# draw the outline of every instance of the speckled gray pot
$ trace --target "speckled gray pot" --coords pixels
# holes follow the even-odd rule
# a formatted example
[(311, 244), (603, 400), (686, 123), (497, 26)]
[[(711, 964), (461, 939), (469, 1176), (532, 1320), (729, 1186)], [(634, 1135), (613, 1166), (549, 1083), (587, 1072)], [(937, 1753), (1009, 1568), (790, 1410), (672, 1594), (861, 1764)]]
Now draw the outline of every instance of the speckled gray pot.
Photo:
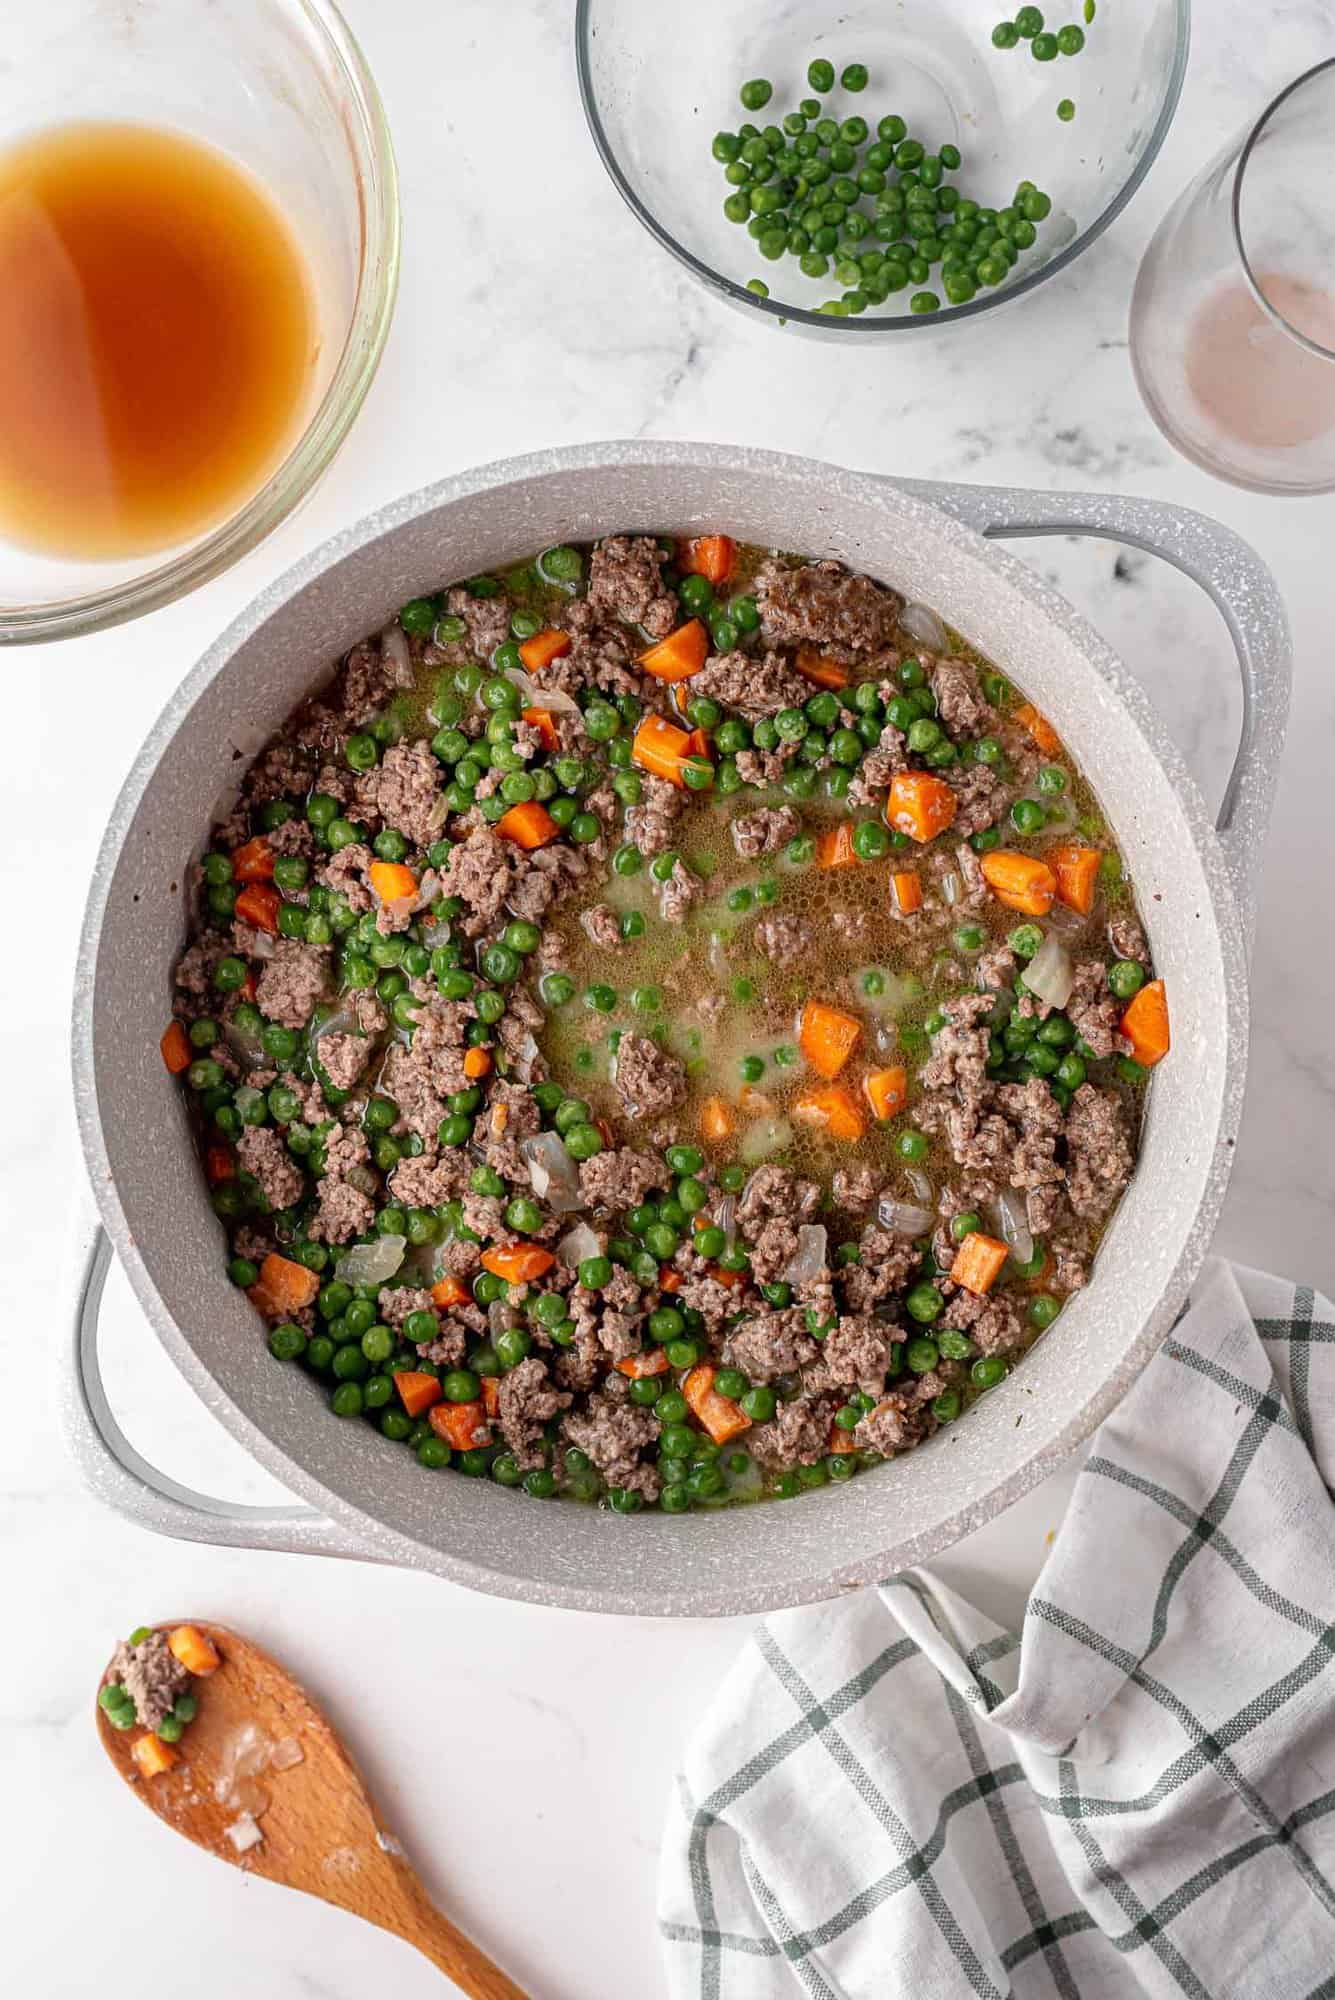
[[(115, 1429), (97, 1376), (94, 1335), (105, 1248), (91, 1260), (80, 1311), (68, 1414), (85, 1466), (106, 1498), (154, 1528), (196, 1538), (333, 1552), (417, 1566), (497, 1594), (606, 1611), (700, 1615), (773, 1607), (820, 1597), (926, 1557), (1017, 1498), (1089, 1433), (1147, 1361), (1181, 1306), (1218, 1214), (1241, 1111), (1246, 1039), (1247, 862), (1259, 850), (1287, 706), (1288, 644), (1283, 612), (1268, 574), (1245, 546), (1209, 522), (1154, 503), (917, 486), (727, 447), (626, 443), (552, 452), (467, 473), (384, 509), (308, 557), (245, 612), (191, 673), (154, 728), (121, 794), (97, 866), (83, 933), (75, 1009), (74, 1066), (84, 1154), (106, 1229), (150, 1321), (185, 1375), (236, 1436), (310, 1507), (236, 1510), (185, 1492), (147, 1467)], [(840, 558), (935, 606), (1041, 704), (1096, 787), (1137, 881), (1158, 964), (1171, 992), (1175, 1049), (1154, 1081), (1141, 1161), (1088, 1289), (1005, 1385), (919, 1452), (848, 1484), (787, 1503), (712, 1515), (620, 1517), (567, 1505), (536, 1506), (485, 1481), (424, 1476), (411, 1457), (362, 1426), (332, 1422), (315, 1383), (270, 1359), (252, 1311), (225, 1279), (220, 1234), (194, 1161), (182, 1100), (156, 1052), (174, 958), (185, 936), (187, 865), (238, 765), (348, 645), (425, 586), (503, 564), (540, 546), (621, 528), (694, 532), (722, 526), (750, 541)], [(1155, 549), (1192, 574), (1220, 601), (1238, 643), (1247, 698), (1244, 743), (1220, 835), (1138, 688), (1088, 625), (1030, 571), (981, 538), (991, 534), (1095, 531)]]

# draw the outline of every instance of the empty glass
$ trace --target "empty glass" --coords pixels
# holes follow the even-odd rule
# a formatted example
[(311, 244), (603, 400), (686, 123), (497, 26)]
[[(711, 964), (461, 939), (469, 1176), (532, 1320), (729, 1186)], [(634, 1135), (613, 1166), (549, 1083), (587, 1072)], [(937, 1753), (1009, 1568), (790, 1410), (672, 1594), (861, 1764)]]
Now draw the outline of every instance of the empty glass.
[(1132, 301), (1130, 337), (1136, 380), (1151, 415), (1172, 443), (1207, 470), (1238, 485), (1292, 496), (1335, 489), (1335, 63), (1332, 59), (1296, 80), (1186, 189), (1159, 228), (1140, 269)]

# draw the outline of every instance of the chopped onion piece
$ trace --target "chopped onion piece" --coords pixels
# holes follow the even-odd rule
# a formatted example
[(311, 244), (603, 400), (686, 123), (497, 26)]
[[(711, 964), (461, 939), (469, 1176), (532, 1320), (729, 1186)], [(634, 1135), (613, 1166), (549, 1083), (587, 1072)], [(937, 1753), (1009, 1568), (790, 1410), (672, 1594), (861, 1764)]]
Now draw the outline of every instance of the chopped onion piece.
[(1058, 901), (1053, 903), (1047, 919), (1053, 929), (1072, 935), (1081, 931), (1087, 923), (1087, 918), (1079, 912)]
[(395, 623), (387, 627), (381, 636), (381, 657), (392, 669), (397, 685), (408, 685), (414, 676), (408, 637), (399, 624)]
[(824, 1226), (806, 1224), (797, 1229), (797, 1249), (781, 1273), (782, 1280), (790, 1285), (799, 1286), (818, 1277), (824, 1268), (827, 1260), (828, 1233)]
[(916, 641), (936, 654), (950, 654), (952, 650), (948, 633), (938, 615), (926, 605), (915, 603), (905, 606), (899, 617), (900, 628)]
[(517, 1321), (516, 1310), (505, 1301), (495, 1300), (489, 1305), (487, 1310), (488, 1328), (493, 1340), (500, 1334), (510, 1329)]
[(506, 676), (518, 689), (526, 706), (543, 708), (551, 712), (567, 712), (580, 713), (578, 702), (563, 690), (537, 683), (523, 668), (507, 669)]
[(603, 1242), (588, 1224), (579, 1224), (558, 1242), (556, 1253), (559, 1261), (568, 1268), (576, 1268), (581, 1261), (602, 1255)]
[(553, 1131), (543, 1131), (520, 1140), (519, 1149), (528, 1165), (533, 1192), (541, 1200), (547, 1202), (553, 1213), (563, 1214), (582, 1207), (578, 1166), (569, 1154), (560, 1135)]
[(964, 889), (962, 878), (956, 870), (950, 869), (942, 875), (940, 885), (943, 898), (948, 907), (954, 907), (961, 899)]
[(930, 1208), (935, 1203), (935, 1191), (931, 1180), (924, 1170), (915, 1166), (909, 1166), (904, 1169), (904, 1177), (918, 1201)]
[(512, 1065), (515, 1075), (524, 1083), (532, 1082), (534, 1066), (540, 1057), (540, 1051), (537, 1043), (531, 1032), (526, 1032), (518, 1045), (512, 1060)]
[(1005, 1189), (994, 1204), (1001, 1238), (1010, 1246), (1015, 1262), (1027, 1263), (1034, 1257), (1034, 1240), (1028, 1224), (1026, 1198), (1021, 1190)]
[(786, 1118), (762, 1117), (751, 1124), (743, 1135), (738, 1149), (741, 1159), (748, 1164), (754, 1164), (791, 1145), (793, 1135), (792, 1126)]
[(241, 1060), (248, 1071), (257, 1065), (263, 1053), (259, 1035), (242, 1030), (232, 1021), (227, 1021), (224, 1026), (224, 1040)]
[(274, 1745), (270, 1759), (271, 1768), (278, 1772), (294, 1767), (304, 1761), (304, 1751), (296, 1736), (290, 1735), (281, 1739)]
[(225, 1830), (227, 1836), (237, 1853), (245, 1853), (262, 1842), (264, 1837), (261, 1829), (251, 1814), (247, 1812), (239, 1815), (237, 1819), (228, 1825)]
[(735, 1246), (737, 1231), (737, 1197), (732, 1194), (724, 1194), (718, 1201), (712, 1211), (714, 1225), (724, 1231), (727, 1249), (731, 1251)]
[(334, 1010), (310, 1031), (310, 1038), (313, 1042), (328, 1034), (361, 1034), (361, 1027), (353, 1006), (343, 1005)]
[(877, 1218), (882, 1227), (894, 1234), (916, 1239), (930, 1232), (934, 1218), (930, 1209), (906, 1203), (890, 1196), (883, 1195), (878, 1202)]
[(406, 1237), (395, 1234), (385, 1234), (369, 1244), (354, 1245), (336, 1260), (335, 1275), (345, 1283), (356, 1285), (384, 1284), (397, 1274), (404, 1260)]
[(1024, 985), (1038, 998), (1054, 1009), (1064, 1007), (1073, 990), (1074, 972), (1070, 955), (1060, 939), (1049, 932), (1039, 950), (1023, 971)]

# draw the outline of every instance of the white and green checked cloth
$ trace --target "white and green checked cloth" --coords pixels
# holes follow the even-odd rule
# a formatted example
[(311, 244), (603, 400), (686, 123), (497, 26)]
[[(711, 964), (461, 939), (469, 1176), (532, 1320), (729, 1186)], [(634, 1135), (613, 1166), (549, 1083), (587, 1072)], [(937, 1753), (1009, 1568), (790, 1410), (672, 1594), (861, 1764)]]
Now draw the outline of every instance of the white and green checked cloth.
[(1190, 1995), (1192, 2000), (1335, 2000), (1335, 1308), (1309, 1289), (1212, 1262), (1172, 1336), (1095, 1439), (1062, 1528), (1028, 1603), (1022, 1637), (1005, 1632), (925, 1572), (906, 1573), (826, 1608), (776, 1615), (755, 1632), (690, 1746), (671, 1809), (660, 1873), (660, 1917), (671, 2000), (943, 2000)]

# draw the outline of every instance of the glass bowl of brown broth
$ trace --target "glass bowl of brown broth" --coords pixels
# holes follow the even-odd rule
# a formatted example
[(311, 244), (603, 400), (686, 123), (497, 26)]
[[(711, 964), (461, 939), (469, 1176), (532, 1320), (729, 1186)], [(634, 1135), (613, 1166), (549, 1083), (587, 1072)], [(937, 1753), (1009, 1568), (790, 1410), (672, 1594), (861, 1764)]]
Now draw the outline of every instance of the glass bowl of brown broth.
[(399, 213), (393, 152), (378, 92), (355, 41), (328, 0), (47, 0), (24, 25), (22, 59), (0, 70), (0, 633), (0, 645), (72, 636), (143, 614), (191, 590), (256, 545), (300, 502), (336, 454), (372, 382), (391, 320), (398, 275)]

